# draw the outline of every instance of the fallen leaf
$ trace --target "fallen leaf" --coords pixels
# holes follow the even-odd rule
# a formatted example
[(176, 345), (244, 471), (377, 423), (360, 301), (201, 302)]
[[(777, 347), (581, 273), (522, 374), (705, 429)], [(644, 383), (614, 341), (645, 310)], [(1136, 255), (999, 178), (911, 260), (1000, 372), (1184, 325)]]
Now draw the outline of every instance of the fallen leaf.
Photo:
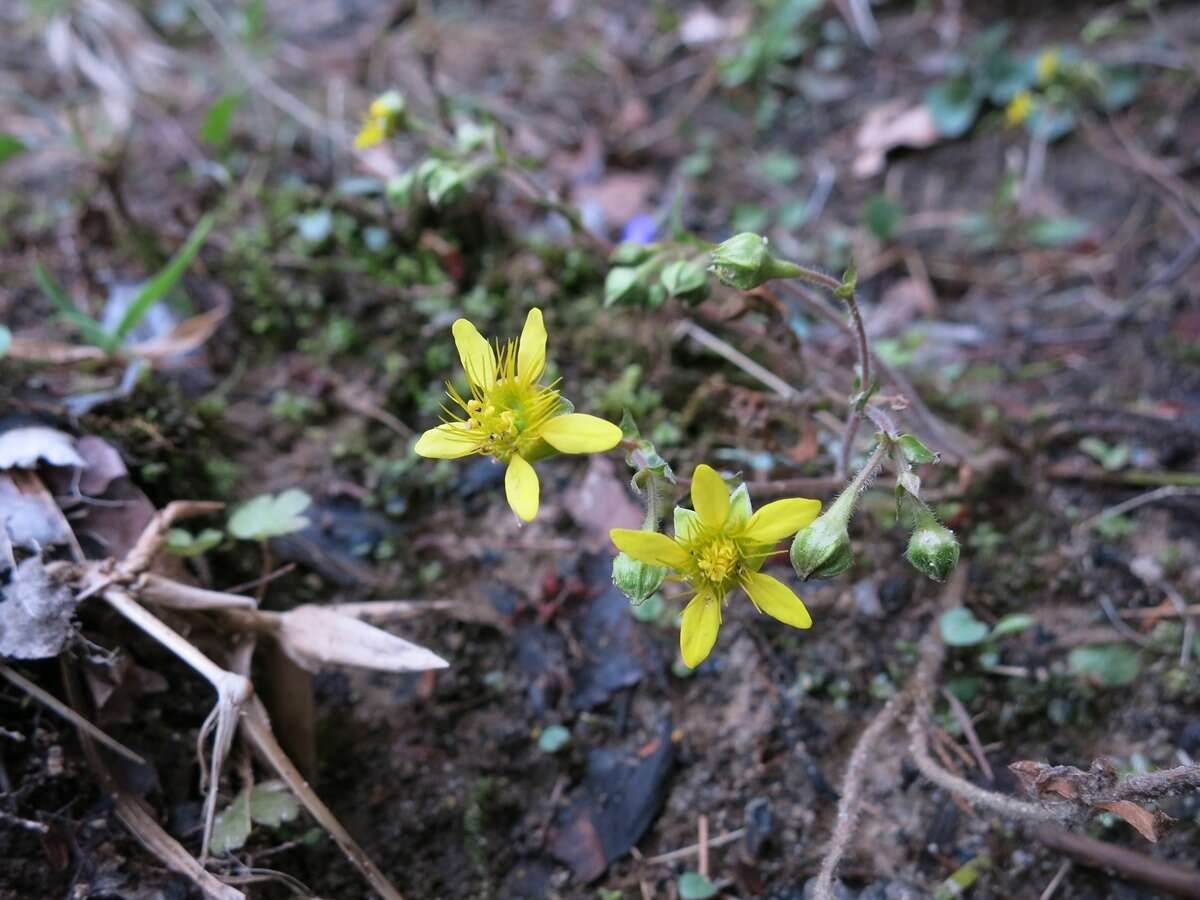
[(352, 617), (319, 606), (302, 605), (280, 615), (275, 636), (281, 648), (292, 661), (309, 672), (315, 672), (328, 665), (343, 665), (395, 672), (407, 672), (446, 668), (449, 663), (426, 649)]
[(0, 469), (35, 469), (40, 463), (60, 467), (81, 467), (85, 465), (84, 460), (76, 450), (74, 438), (64, 432), (44, 426), (28, 426), (9, 429), (0, 435)]
[(886, 155), (891, 149), (898, 147), (921, 148), (932, 146), (941, 139), (931, 113), (925, 105), (907, 106), (903, 99), (886, 103), (867, 112), (855, 139), (858, 154), (852, 168), (854, 175), (862, 180), (882, 173), (885, 167)]
[(642, 509), (631, 498), (627, 480), (616, 475), (616, 467), (612, 460), (600, 455), (589, 457), (588, 468), (584, 478), (568, 491), (564, 506), (577, 525), (585, 531), (590, 539), (597, 545), (609, 546), (608, 532), (614, 527), (640, 529), (644, 516)]
[(85, 435), (76, 442), (75, 447), (83, 461), (84, 470), (79, 480), (79, 490), (86, 495), (95, 496), (103, 494), (117, 478), (128, 476), (128, 471), (118, 450), (110, 444), (95, 435)]
[(12, 573), (11, 579), (0, 593), (0, 658), (39, 659), (58, 656), (72, 634), (71, 620), (76, 606), (74, 594), (68, 586), (52, 578), (45, 568), (40, 558), (35, 556), (22, 561)]
[(1097, 804), (1096, 808), (1111, 812), (1121, 818), (1137, 830), (1143, 837), (1152, 842), (1156, 842), (1166, 831), (1174, 820), (1163, 812), (1148, 810), (1131, 801), (1121, 800)]

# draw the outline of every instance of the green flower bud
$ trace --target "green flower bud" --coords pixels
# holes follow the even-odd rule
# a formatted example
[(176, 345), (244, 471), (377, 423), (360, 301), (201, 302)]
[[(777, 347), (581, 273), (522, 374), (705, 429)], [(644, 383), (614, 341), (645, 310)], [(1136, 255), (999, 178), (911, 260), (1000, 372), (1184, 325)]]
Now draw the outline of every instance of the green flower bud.
[(643, 297), (645, 290), (639, 269), (625, 266), (618, 266), (609, 270), (605, 280), (604, 293), (604, 303), (606, 307), (621, 303), (630, 303), (638, 301)]
[(804, 581), (814, 577), (822, 579), (831, 578), (846, 571), (853, 563), (854, 555), (847, 528), (857, 492), (854, 485), (844, 491), (825, 513), (797, 534), (790, 549), (790, 560), (799, 577)]
[(746, 291), (754, 289), (773, 279), (795, 277), (803, 271), (800, 267), (790, 262), (776, 258), (769, 251), (766, 239), (754, 233), (746, 232), (733, 236), (713, 249), (708, 269), (724, 284)]
[(925, 575), (938, 582), (944, 581), (956, 566), (960, 553), (960, 546), (952, 531), (939, 524), (931, 515), (927, 514), (918, 518), (917, 525), (912, 534), (906, 552), (906, 556), (910, 563)]
[(639, 605), (644, 602), (657, 591), (668, 573), (668, 568), (647, 564), (633, 559), (622, 552), (613, 559), (612, 576), (614, 584), (626, 594), (632, 604)]

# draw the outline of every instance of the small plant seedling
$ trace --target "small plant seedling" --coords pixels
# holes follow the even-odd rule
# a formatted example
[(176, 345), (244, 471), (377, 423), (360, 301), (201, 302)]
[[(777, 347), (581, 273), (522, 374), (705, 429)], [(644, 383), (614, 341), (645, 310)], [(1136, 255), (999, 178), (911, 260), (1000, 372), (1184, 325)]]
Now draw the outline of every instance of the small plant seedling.
[(183, 528), (173, 528), (166, 534), (166, 548), (171, 554), (187, 557), (197, 556), (218, 546), (224, 537), (224, 533), (217, 529), (207, 528), (195, 535)]
[(541, 751), (548, 754), (555, 754), (569, 745), (571, 738), (569, 730), (561, 724), (555, 724), (549, 726), (542, 731), (538, 739), (538, 746)]
[(681, 875), (677, 884), (680, 900), (707, 900), (716, 896), (718, 892), (717, 886), (706, 876), (694, 871), (689, 871)]
[(264, 494), (254, 498), (237, 509), (230, 517), (228, 524), (229, 531), (234, 537), (244, 540), (264, 541), (270, 538), (289, 534), (305, 529), (309, 524), (309, 519), (301, 514), (311, 505), (311, 497), (300, 489), (290, 489), (277, 495)]
[(253, 822), (273, 829), (296, 818), (299, 814), (299, 802), (280, 779), (257, 783), (251, 788), (242, 791), (215, 819), (210, 847), (213, 853), (219, 855), (237, 850), (244, 846), (250, 835)]

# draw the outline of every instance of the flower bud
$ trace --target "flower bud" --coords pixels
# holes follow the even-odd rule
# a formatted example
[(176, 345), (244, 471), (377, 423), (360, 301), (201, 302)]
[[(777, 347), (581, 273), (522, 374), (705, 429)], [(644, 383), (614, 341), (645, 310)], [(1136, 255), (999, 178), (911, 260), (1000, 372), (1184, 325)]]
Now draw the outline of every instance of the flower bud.
[(766, 239), (752, 232), (744, 232), (730, 238), (714, 248), (711, 254), (709, 269), (722, 283), (745, 291), (754, 289), (773, 279), (795, 277), (803, 270), (794, 264), (774, 257), (769, 251)]
[(960, 553), (960, 546), (952, 531), (939, 524), (931, 515), (927, 514), (919, 517), (906, 551), (906, 556), (910, 563), (925, 575), (938, 582), (944, 581), (956, 566)]
[(845, 517), (839, 516), (832, 507), (828, 512), (819, 517), (810, 525), (797, 534), (790, 549), (790, 561), (802, 581), (813, 577), (823, 579), (831, 578), (847, 570), (853, 562), (854, 555), (849, 536)]
[(638, 561), (621, 552), (613, 559), (612, 576), (614, 584), (626, 594), (632, 604), (638, 605), (644, 602), (657, 591), (668, 573), (668, 568), (648, 564)]

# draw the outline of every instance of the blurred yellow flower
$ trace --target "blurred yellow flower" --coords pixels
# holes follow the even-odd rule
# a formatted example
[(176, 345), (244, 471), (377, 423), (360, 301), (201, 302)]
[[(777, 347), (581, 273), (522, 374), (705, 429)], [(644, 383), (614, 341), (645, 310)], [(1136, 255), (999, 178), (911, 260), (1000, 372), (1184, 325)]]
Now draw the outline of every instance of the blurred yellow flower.
[(425, 432), (415, 446), (416, 453), (426, 458), (455, 459), (474, 454), (489, 455), (506, 465), (505, 488), (509, 505), (520, 519), (531, 522), (539, 508), (539, 482), (531, 462), (555, 453), (599, 453), (615, 447), (622, 437), (620, 427), (594, 416), (570, 412), (571, 404), (560, 396), (556, 382), (546, 386), (539, 382), (545, 368), (547, 334), (540, 309), (530, 310), (519, 339), (494, 348), (467, 319), (459, 318), (451, 328), (469, 386), (469, 397), (465, 397), (449, 383), (446, 388), (454, 407), (444, 407), (447, 416), (443, 424)]
[(722, 619), (722, 607), (729, 593), (740, 587), (759, 610), (786, 624), (803, 629), (811, 627), (811, 618), (801, 599), (784, 583), (759, 571), (775, 544), (810, 524), (820, 512), (821, 501), (799, 498), (773, 501), (754, 513), (745, 484), (731, 492), (715, 470), (701, 463), (694, 471), (691, 489), (694, 511), (676, 507), (674, 539), (657, 532), (614, 529), (609, 533), (614, 544), (629, 557), (650, 565), (671, 568), (674, 578), (687, 582), (695, 593), (683, 612), (679, 647), (685, 664), (694, 669), (708, 656), (715, 643)]
[(1059, 71), (1061, 59), (1059, 51), (1052, 47), (1042, 51), (1037, 58), (1035, 66), (1037, 82), (1041, 85), (1049, 83)]
[(372, 100), (363, 124), (354, 141), (354, 148), (360, 150), (375, 146), (397, 131), (403, 126), (407, 107), (403, 96), (397, 91), (389, 91)]
[(1030, 91), (1022, 90), (1015, 95), (1005, 109), (1005, 118), (1008, 125), (1014, 127), (1019, 126), (1027, 120), (1034, 108), (1034, 100)]

